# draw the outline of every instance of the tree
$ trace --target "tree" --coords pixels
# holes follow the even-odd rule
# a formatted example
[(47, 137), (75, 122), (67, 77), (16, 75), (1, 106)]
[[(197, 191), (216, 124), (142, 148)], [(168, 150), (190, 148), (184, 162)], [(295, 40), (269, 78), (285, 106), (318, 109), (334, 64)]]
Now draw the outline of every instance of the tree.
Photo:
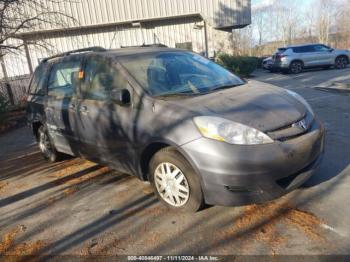
[(263, 44), (265, 35), (268, 29), (267, 25), (268, 21), (268, 17), (267, 10), (266, 8), (258, 8), (252, 10), (252, 14), (253, 18), (252, 18), (254, 26), (256, 30), (258, 37), (258, 44), (261, 45)]
[(315, 26), (316, 24), (316, 30), (318, 38), (319, 43), (329, 44), (329, 36), (332, 23), (332, 18), (335, 14), (336, 8), (335, 4), (333, 1), (325, 0), (318, 0), (314, 2), (316, 4), (317, 16)]
[[(30, 30), (42, 28), (42, 24), (50, 25), (52, 27), (58, 27), (66, 25), (70, 21), (75, 19), (73, 17), (65, 13), (58, 11), (61, 3), (67, 2), (67, 0), (47, 0), (43, 1), (39, 0), (0, 0), (0, 54), (4, 55), (9, 52), (13, 52), (22, 48), (25, 42), (16, 40), (16, 34)], [(30, 44), (45, 46), (42, 40), (31, 40)]]

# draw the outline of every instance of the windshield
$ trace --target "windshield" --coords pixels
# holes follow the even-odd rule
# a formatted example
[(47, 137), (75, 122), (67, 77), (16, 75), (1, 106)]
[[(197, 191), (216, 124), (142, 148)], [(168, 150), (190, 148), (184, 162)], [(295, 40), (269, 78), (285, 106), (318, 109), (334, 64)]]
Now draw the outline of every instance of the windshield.
[(199, 55), (188, 52), (160, 52), (155, 53), (150, 53), (126, 56), (120, 58), (120, 61), (129, 72), (150, 95), (155, 96), (173, 95), (186, 94), (199, 94), (208, 93), (216, 89), (223, 88), (227, 88), (238, 85), (245, 84), (242, 80), (217, 64), (206, 59)]

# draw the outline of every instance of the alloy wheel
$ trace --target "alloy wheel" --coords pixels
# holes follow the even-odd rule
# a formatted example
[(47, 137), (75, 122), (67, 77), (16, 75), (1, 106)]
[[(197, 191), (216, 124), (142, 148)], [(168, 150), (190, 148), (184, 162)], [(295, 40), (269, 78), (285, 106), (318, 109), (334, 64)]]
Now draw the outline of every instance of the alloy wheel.
[(298, 62), (294, 62), (293, 64), (292, 62), (291, 68), (291, 72), (295, 74), (297, 74), (301, 72), (302, 70), (302, 64)]
[(189, 199), (190, 195), (190, 190), (188, 182), (185, 176), (179, 168), (173, 164), (167, 162), (163, 162), (158, 165), (154, 172), (154, 177), (156, 188), (159, 194), (163, 200), (172, 206), (176, 207), (180, 207), (186, 204)]
[(336, 67), (340, 69), (344, 69), (347, 65), (347, 61), (345, 57), (339, 57), (341, 58), (337, 58), (336, 63)]

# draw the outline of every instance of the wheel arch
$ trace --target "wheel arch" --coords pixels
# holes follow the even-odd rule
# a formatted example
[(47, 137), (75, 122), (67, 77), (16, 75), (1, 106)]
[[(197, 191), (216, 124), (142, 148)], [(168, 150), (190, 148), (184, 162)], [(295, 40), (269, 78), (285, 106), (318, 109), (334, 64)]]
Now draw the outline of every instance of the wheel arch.
[(304, 62), (300, 59), (295, 59), (290, 62), (290, 66), (295, 62), (299, 62), (303, 65), (301, 66), (304, 67)]
[(339, 58), (344, 57), (347, 61), (348, 65), (350, 62), (350, 60), (348, 56), (344, 54), (342, 54), (338, 55), (335, 59), (335, 61)]
[(158, 140), (160, 141), (155, 141), (145, 146), (140, 155), (139, 162), (140, 178), (144, 181), (149, 181), (149, 165), (150, 161), (155, 154), (162, 149), (167, 147), (171, 147), (183, 156), (188, 162), (198, 175), (201, 182), (202, 184), (202, 178), (197, 167), (196, 167), (191, 159), (188, 155), (181, 147), (174, 143), (170, 141)]

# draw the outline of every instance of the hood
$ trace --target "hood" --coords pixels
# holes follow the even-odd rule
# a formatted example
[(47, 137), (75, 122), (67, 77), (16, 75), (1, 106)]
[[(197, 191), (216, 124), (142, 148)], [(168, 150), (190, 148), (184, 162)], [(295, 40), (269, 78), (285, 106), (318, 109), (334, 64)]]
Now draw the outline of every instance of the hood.
[(342, 49), (334, 49), (334, 51), (333, 52), (337, 54), (343, 54), (350, 55), (350, 50)]
[(256, 81), (252, 81), (247, 84), (201, 96), (198, 96), (185, 99), (173, 100), (167, 100), (166, 102), (169, 106), (171, 105), (187, 111), (192, 111), (194, 115), (204, 115), (217, 116), (249, 126), (264, 132), (271, 131), (291, 124), (296, 122), (304, 117), (306, 113), (306, 109), (304, 105), (290, 95), (284, 90), (280, 88)]

